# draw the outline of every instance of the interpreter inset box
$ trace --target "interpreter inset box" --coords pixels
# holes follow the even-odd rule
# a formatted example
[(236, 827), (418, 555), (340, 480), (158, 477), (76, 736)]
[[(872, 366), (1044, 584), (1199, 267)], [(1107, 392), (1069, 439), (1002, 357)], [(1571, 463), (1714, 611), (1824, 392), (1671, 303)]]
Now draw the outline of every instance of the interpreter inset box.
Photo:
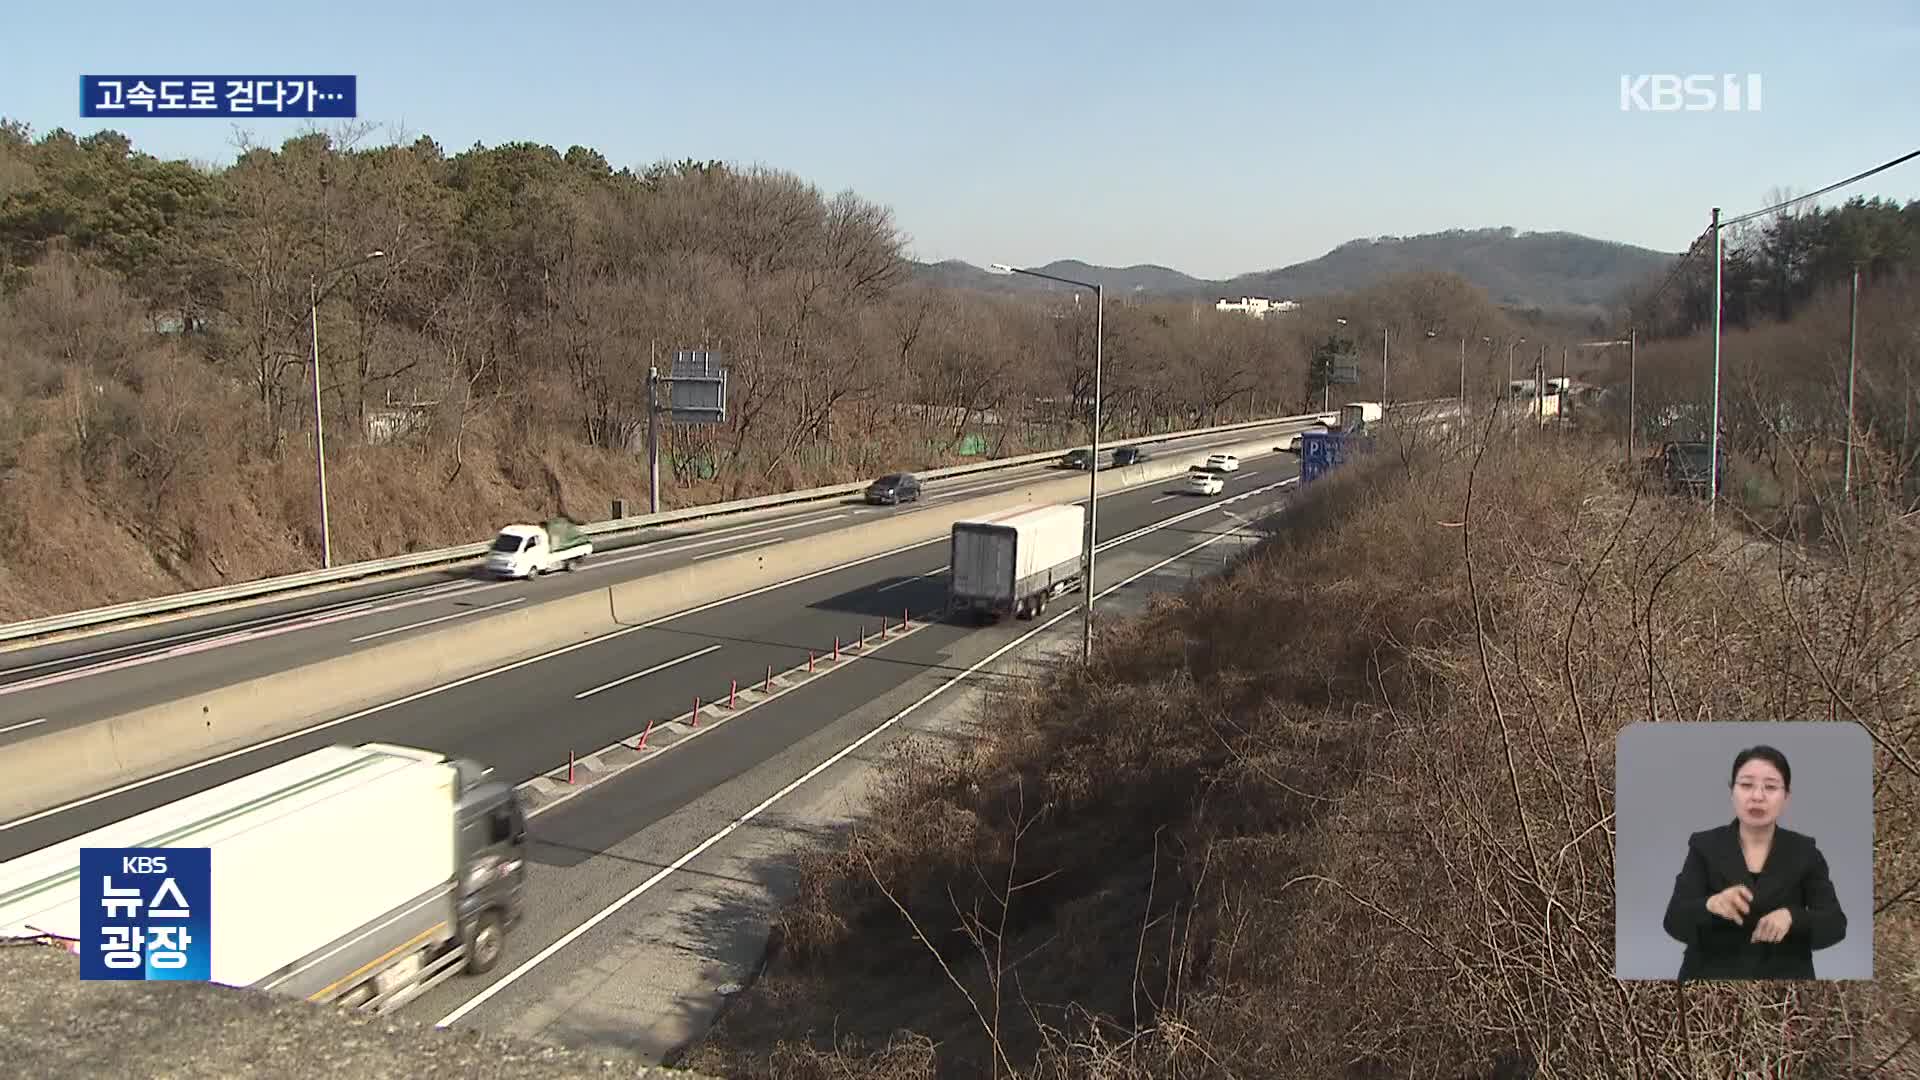
[(1626, 980), (1872, 979), (1874, 795), (1871, 738), (1853, 722), (1782, 722), (1637, 723), (1621, 731), (1616, 746), (1616, 977)]

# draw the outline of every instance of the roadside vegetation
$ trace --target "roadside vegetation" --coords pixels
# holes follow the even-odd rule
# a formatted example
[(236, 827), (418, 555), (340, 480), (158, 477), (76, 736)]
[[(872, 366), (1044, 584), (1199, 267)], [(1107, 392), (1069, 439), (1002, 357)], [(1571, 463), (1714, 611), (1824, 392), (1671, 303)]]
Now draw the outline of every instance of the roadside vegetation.
[[(1103, 632), (1094, 669), (1060, 668), (1038, 685), (1001, 691), (975, 741), (900, 755), (870, 819), (837, 851), (811, 859), (798, 899), (778, 920), (770, 968), (687, 1064), (732, 1077), (1335, 1077), (1548, 1075), (1670, 1077), (1911, 1075), (1917, 1065), (1920, 862), (1920, 538), (1913, 518), (1869, 488), (1848, 513), (1829, 505), (1824, 533), (1766, 540), (1732, 503), (1713, 522), (1697, 502), (1662, 495), (1612, 440), (1528, 427), (1443, 442), (1409, 434), (1311, 487), (1237, 568)], [(1709, 985), (1688, 990), (1613, 979), (1614, 737), (1631, 722), (1762, 718), (1858, 722), (1875, 736), (1875, 984)]]
[[(1648, 285), (1624, 312), (1642, 344), (1632, 373), (1623, 347), (1569, 348), (1568, 374), (1601, 390), (1555, 422), (1389, 434), (1376, 454), (1313, 484), (1234, 570), (1102, 631), (1097, 663), (1001, 690), (969, 743), (911, 747), (891, 763), (872, 814), (837, 851), (809, 858), (798, 897), (777, 920), (768, 969), (688, 1063), (738, 1077), (1131, 1077), (1876, 1076), (1920, 1075), (1920, 725), (1920, 433), (1913, 430), (1920, 337), (1913, 301), (1920, 208), (1858, 199), (1838, 208), (1778, 218), (1732, 238), (1721, 436), (1732, 467), (1717, 513), (1667, 489), (1649, 461), (1664, 440), (1706, 439), (1711, 380), (1709, 264)], [(1743, 986), (1624, 983), (1614, 979), (1614, 740), (1632, 722), (1758, 719), (1857, 722), (1874, 737), (1875, 907), (1871, 914), (1877, 981)], [(1348, 315), (1348, 298), (1301, 311), (1326, 337), (1409, 336), (1423, 316)], [(1477, 362), (1469, 348), (1469, 393), (1485, 403), (1504, 385), (1504, 348)], [(1854, 418), (1848, 423), (1848, 276), (1861, 266)], [(1473, 325), (1440, 311), (1457, 341)]]

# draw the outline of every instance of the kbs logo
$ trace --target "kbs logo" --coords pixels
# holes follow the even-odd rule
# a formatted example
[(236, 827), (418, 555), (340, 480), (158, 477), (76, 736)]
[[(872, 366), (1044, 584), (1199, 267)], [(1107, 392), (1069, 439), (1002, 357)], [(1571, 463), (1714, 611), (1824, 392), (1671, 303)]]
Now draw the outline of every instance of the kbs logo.
[(1761, 110), (1762, 83), (1760, 74), (1736, 75), (1712, 75), (1645, 74), (1637, 76), (1625, 75), (1620, 76), (1620, 107), (1622, 111), (1651, 111), (1658, 112), (1691, 111), (1757, 112)]

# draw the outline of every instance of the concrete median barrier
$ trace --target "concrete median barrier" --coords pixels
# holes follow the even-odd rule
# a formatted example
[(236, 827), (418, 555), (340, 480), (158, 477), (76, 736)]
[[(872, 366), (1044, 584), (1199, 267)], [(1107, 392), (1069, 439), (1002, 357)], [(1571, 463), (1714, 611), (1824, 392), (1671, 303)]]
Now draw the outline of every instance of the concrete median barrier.
[[(821, 535), (804, 537), (550, 600), (122, 714), (106, 720), (55, 730), (0, 747), (0, 820), (8, 820), (156, 775), (579, 642), (874, 555), (947, 536), (953, 522), (1028, 503), (1073, 502), (1085, 496), (1088, 479), (1078, 472), (1035, 480), (1020, 487), (883, 518)], [(1098, 489), (1104, 494), (1178, 477), (1213, 451), (1193, 451), (1098, 473)], [(1273, 438), (1225, 448), (1244, 457), (1272, 452)]]
[[(1029, 503), (1069, 503), (1084, 497), (1088, 487), (1085, 473), (1042, 480), (1024, 486), (830, 533), (833, 542), (821, 542), (821, 538), (802, 539), (713, 559), (612, 586), (611, 604), (616, 621), (631, 627), (664, 618), (687, 609), (908, 546), (948, 536), (953, 523)], [(1105, 494), (1181, 476), (1216, 450), (1171, 455), (1141, 464), (1100, 471), (1097, 475), (1098, 491)], [(1272, 452), (1273, 438), (1259, 443), (1238, 444), (1224, 450), (1245, 457)]]
[(471, 623), (243, 681), (91, 723), (57, 729), (0, 747), (0, 821), (198, 762), (243, 747), (614, 630), (606, 589), (595, 589)]

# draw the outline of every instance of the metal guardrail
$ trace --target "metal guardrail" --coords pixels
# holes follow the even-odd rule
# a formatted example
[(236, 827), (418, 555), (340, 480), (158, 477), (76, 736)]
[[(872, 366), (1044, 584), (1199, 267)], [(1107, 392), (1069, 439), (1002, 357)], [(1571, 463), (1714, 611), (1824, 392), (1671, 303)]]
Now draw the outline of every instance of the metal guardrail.
[[(66, 630), (100, 625), (408, 570), (454, 564), (486, 555), (492, 541), (483, 542), (274, 577), (0, 625), (0, 642), (18, 640)], [(856, 482), (586, 524), (579, 531), (591, 537), (614, 535), (672, 523), (732, 515), (766, 508), (802, 505), (865, 491), (870, 482)], [(1113, 446), (1161, 443), (1308, 420), (1327, 415), (1324, 411), (1114, 441)], [(926, 479), (941, 479), (1006, 470), (1061, 458), (1071, 448), (921, 472)]]

